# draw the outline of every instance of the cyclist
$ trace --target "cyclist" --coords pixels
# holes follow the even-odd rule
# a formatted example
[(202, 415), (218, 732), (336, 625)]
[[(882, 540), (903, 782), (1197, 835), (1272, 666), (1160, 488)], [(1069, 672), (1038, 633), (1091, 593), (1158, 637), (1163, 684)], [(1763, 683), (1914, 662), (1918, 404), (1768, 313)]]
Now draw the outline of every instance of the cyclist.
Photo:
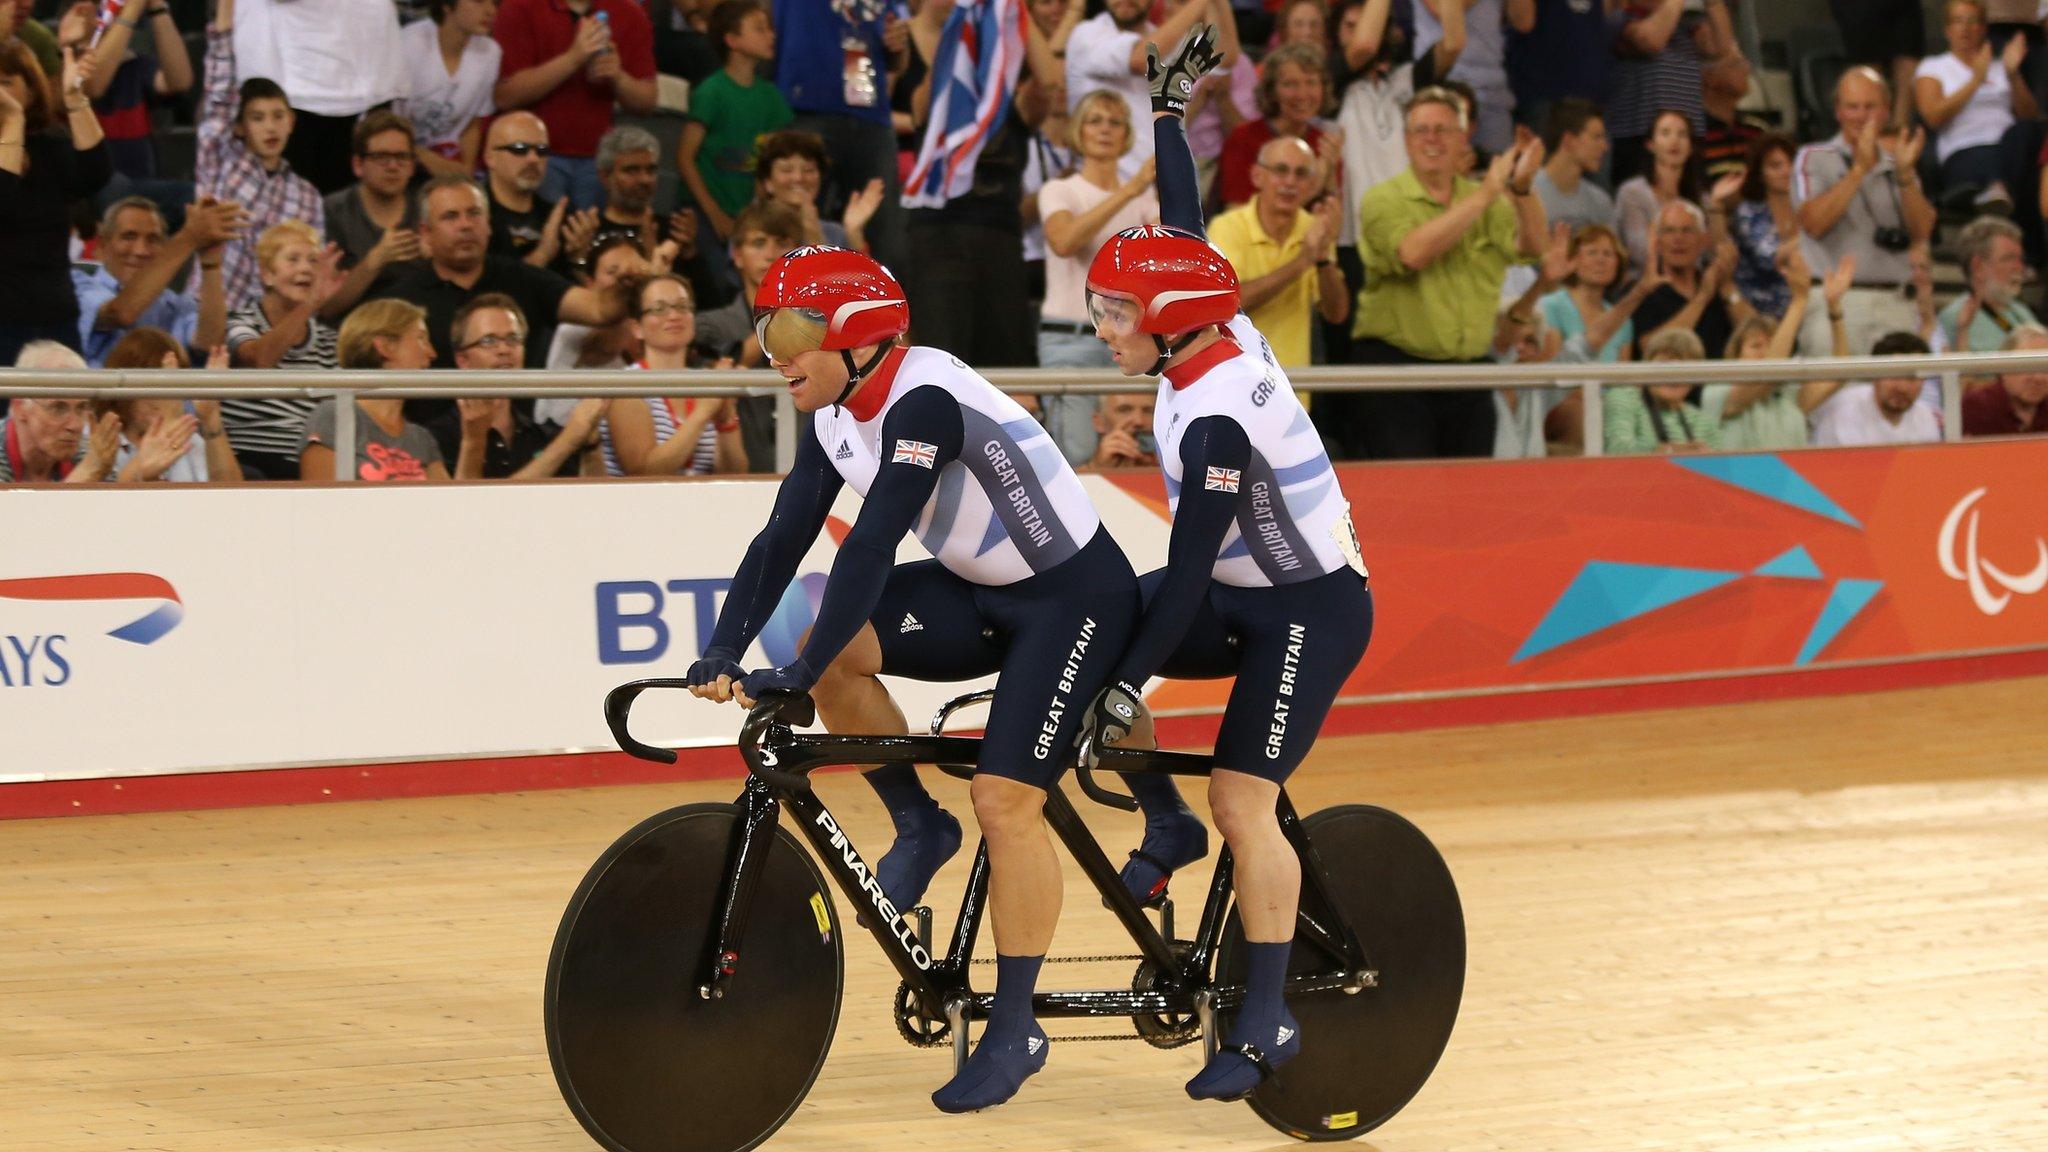
[[(998, 954), (995, 1002), (980, 1044), (961, 1072), (932, 1095), (941, 1110), (961, 1113), (1002, 1103), (1045, 1063), (1049, 1043), (1031, 1015), (1032, 992), (1059, 915), (1062, 876), (1042, 815), (1045, 793), (1073, 749), (1087, 707), (1123, 650), (1140, 607), (1136, 575), (1049, 435), (1014, 401), (946, 351), (897, 342), (910, 323), (907, 301), (894, 276), (870, 257), (829, 246), (789, 251), (769, 269), (754, 299), (757, 337), (771, 365), (784, 375), (797, 410), (814, 415), (768, 521), (745, 554), (706, 651), (687, 676), (696, 695), (748, 705), (771, 688), (811, 692), (829, 731), (902, 735), (908, 726), (878, 675), (949, 681), (1000, 673), (971, 797), (990, 856), (990, 899)], [(889, 807), (899, 837), (876, 871), (895, 914), (911, 905), (960, 841), (960, 825), (925, 792), (910, 763), (866, 774)], [(746, 673), (738, 663), (774, 610), (844, 483), (865, 501), (830, 570), (817, 619), (794, 663)], [(896, 565), (897, 545), (913, 530), (935, 559)]]
[(1241, 310), (1238, 279), (1229, 262), (1205, 242), (1194, 164), (1181, 128), (1187, 94), (1218, 61), (1214, 27), (1199, 26), (1165, 66), (1151, 53), (1156, 167), (1163, 225), (1128, 229), (1107, 242), (1093, 260), (1086, 283), (1092, 321), (1125, 375), (1162, 375), (1154, 421), (1173, 519), (1166, 566), (1144, 577), (1145, 613), (1109, 684), (1091, 706), (1088, 725), (1098, 744), (1112, 745), (1129, 733), (1142, 706), (1141, 687), (1150, 676), (1237, 677), (1218, 735), (1208, 791), (1212, 815), (1236, 861), (1237, 904), (1249, 950), (1246, 996), (1225, 1044), (1186, 1087), (1194, 1098), (1240, 1099), (1300, 1051), (1299, 1027), (1285, 1007), (1283, 990), (1301, 885), (1298, 860), (1277, 824), (1279, 787), (1306, 754), (1342, 684), (1364, 655), (1372, 627), (1372, 603), (1347, 505), (1322, 442), (1265, 341)]

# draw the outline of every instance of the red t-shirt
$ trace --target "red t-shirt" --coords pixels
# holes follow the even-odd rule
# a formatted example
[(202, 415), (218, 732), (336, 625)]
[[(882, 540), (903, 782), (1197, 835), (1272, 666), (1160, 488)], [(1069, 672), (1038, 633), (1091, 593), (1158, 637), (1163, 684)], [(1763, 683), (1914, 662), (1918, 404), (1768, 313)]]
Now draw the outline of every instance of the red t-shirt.
[(2013, 410), (2007, 391), (2002, 384), (1996, 383), (1965, 392), (1961, 405), (1964, 436), (1990, 436), (2048, 432), (2048, 402), (2038, 406), (2030, 424), (2022, 426)]
[[(1276, 137), (1270, 123), (1264, 119), (1244, 121), (1226, 137), (1219, 159), (1218, 172), (1222, 204), (1228, 208), (1248, 201), (1255, 195), (1252, 174), (1260, 148)], [(1303, 137), (1313, 150), (1320, 147), (1323, 133), (1311, 123)]]
[[(586, 66), (529, 107), (548, 127), (552, 152), (569, 157), (593, 157), (600, 139), (612, 126), (615, 95), (612, 85), (589, 80)], [(579, 19), (562, 0), (503, 0), (492, 33), (502, 49), (501, 79), (554, 58), (571, 46)], [(607, 12), (613, 48), (619, 55), (623, 71), (632, 78), (646, 81), (655, 75), (651, 25), (640, 5), (632, 0), (590, 0), (589, 13)]]

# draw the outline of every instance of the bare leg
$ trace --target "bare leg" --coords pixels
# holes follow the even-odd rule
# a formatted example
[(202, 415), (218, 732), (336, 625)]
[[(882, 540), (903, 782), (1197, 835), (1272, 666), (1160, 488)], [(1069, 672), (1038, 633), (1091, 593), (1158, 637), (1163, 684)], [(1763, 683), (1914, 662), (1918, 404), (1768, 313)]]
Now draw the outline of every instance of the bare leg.
[(998, 954), (1035, 957), (1046, 953), (1055, 930), (1062, 901), (1062, 875), (1043, 814), (1045, 791), (1016, 781), (984, 774), (975, 777), (971, 793), (978, 821), (990, 852), (990, 904)]
[[(919, 781), (914, 764), (885, 764), (862, 774), (884, 802), (896, 832), (895, 844), (876, 864), (876, 878), (894, 905), (905, 912), (917, 904), (935, 873), (958, 850), (962, 834), (957, 820), (941, 809)], [(900, 735), (909, 733), (905, 716), (880, 679), (883, 651), (870, 623), (843, 649), (813, 687), (812, 696), (827, 730), (837, 734)]]
[(1061, 903), (1061, 873), (1043, 816), (1044, 790), (1001, 777), (981, 773), (973, 780), (972, 797), (990, 857), (990, 897), (997, 951), (997, 979), (993, 1006), (978, 1046), (962, 1070), (933, 1094), (934, 1105), (947, 1112), (973, 1111), (1005, 1102), (1046, 1063), (1048, 1040), (1033, 1018), (1031, 1001), (1036, 979), (1055, 929)]
[(1299, 861), (1279, 827), (1276, 811), (1279, 788), (1274, 782), (1227, 769), (1214, 770), (1208, 786), (1213, 816), (1234, 857), (1237, 904), (1247, 943), (1246, 999), (1233, 1023), (1227, 1043), (1187, 1085), (1189, 1096), (1200, 1099), (1236, 1099), (1253, 1090), (1263, 1077), (1265, 1068), (1277, 1067), (1300, 1052), (1299, 1027), (1285, 1008), (1284, 989), (1301, 883)]
[[(811, 692), (824, 726), (834, 734), (903, 735), (910, 731), (903, 713), (879, 678), (882, 668), (882, 650), (872, 624), (867, 624), (828, 666)], [(808, 631), (802, 641), (808, 642)]]
[(1234, 879), (1237, 907), (1247, 940), (1256, 943), (1281, 943), (1293, 940), (1301, 879), (1299, 860), (1279, 826), (1276, 810), (1280, 786), (1258, 777), (1219, 767), (1210, 777), (1209, 796), (1213, 817), (1234, 858)]

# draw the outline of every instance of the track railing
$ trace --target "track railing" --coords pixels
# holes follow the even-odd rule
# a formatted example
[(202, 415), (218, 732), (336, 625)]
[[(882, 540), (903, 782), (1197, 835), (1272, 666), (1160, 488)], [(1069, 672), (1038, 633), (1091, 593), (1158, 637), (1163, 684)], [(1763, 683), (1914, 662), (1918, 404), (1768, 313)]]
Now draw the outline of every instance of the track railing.
[[(0, 369), (0, 397), (119, 399), (173, 395), (184, 398), (410, 399), (459, 397), (560, 398), (679, 396), (777, 398), (777, 465), (785, 472), (793, 460), (798, 421), (787, 391), (770, 371), (702, 370), (670, 371), (567, 370), (419, 371), (379, 370), (89, 370)], [(1297, 390), (1311, 394), (1373, 391), (1573, 388), (1583, 399), (1583, 435), (1586, 455), (1600, 455), (1603, 436), (1600, 396), (1603, 388), (1678, 382), (1694, 384), (1836, 380), (1855, 382), (1902, 376), (1940, 380), (1945, 440), (1961, 439), (1962, 378), (2016, 371), (2048, 371), (2048, 351), (1917, 356), (1594, 364), (1323, 366), (1290, 369), (1288, 374)], [(1108, 370), (1044, 369), (986, 369), (982, 374), (1007, 392), (1043, 395), (1104, 394), (1149, 390), (1156, 386), (1150, 377), (1124, 377)], [(357, 413), (352, 401), (337, 404), (336, 442), (353, 443)], [(352, 480), (351, 455), (336, 453), (336, 481)]]

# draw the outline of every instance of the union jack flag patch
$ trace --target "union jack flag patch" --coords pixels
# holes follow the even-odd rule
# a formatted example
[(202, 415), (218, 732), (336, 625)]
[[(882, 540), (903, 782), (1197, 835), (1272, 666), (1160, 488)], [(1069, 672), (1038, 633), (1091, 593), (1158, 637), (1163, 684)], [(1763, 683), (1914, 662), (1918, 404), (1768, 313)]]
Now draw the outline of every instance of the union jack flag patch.
[(1206, 470), (1204, 486), (1206, 490), (1212, 490), (1233, 493), (1240, 492), (1241, 470), (1209, 466)]
[(936, 446), (929, 443), (899, 439), (895, 444), (891, 463), (907, 463), (930, 469), (934, 467)]

